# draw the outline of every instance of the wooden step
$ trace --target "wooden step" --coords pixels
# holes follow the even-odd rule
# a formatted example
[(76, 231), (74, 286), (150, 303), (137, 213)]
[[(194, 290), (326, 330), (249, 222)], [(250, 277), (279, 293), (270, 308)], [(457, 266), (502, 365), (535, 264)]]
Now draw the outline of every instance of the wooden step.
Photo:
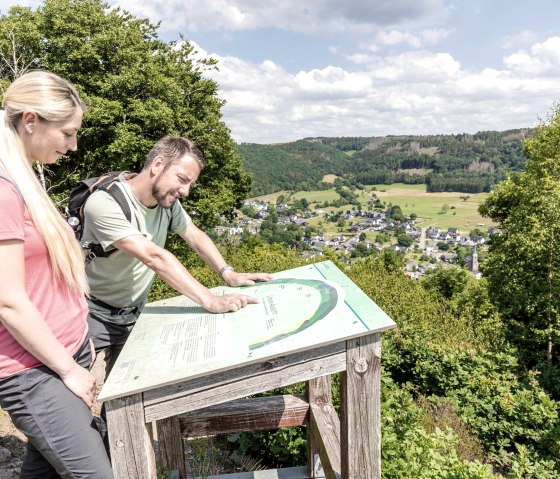
[[(209, 476), (204, 479), (310, 479), (308, 472), (307, 467), (303, 466), (304, 467), (296, 467), (277, 469), (260, 471), (237, 473)], [(196, 479), (202, 479), (201, 477)]]

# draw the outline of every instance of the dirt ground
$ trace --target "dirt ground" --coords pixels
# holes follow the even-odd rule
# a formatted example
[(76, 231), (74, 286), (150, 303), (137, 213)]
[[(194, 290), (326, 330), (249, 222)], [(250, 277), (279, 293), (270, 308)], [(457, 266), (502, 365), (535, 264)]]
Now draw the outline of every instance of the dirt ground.
[[(20, 470), (22, 459), (25, 454), (26, 438), (20, 431), (15, 428), (7, 413), (0, 408), (0, 479), (17, 479)], [(104, 364), (103, 352), (98, 357), (92, 371), (96, 377), (97, 383), (98, 393), (103, 383), (105, 362)], [(100, 404), (95, 401), (92, 411), (95, 415), (99, 415)]]

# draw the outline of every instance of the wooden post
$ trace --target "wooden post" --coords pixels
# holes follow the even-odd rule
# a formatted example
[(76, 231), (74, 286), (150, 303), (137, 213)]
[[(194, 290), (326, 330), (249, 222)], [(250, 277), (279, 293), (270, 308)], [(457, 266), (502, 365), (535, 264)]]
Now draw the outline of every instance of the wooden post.
[(180, 420), (178, 416), (162, 419), (156, 422), (158, 442), (159, 444), (159, 454), (162, 471), (174, 478), (181, 479), (186, 479), (185, 460), (181, 427)]
[(129, 396), (112, 400), (106, 402), (106, 411), (112, 466), (115, 479), (157, 479), (155, 456), (148, 426), (145, 422), (142, 400), (142, 394), (134, 394)]
[[(307, 399), (309, 404), (328, 404), (332, 403), (332, 391), (331, 376), (327, 375), (309, 380), (307, 383)], [(311, 478), (316, 478), (315, 473), (317, 469), (317, 459), (319, 452), (318, 446), (310, 422), (309, 425), (306, 429), (307, 441), (307, 450), (309, 474)]]
[(347, 341), (347, 369), (345, 373), (341, 373), (341, 438), (342, 479), (381, 479), (381, 415), (380, 411), (381, 399), (380, 367), (381, 363), (381, 343), (380, 332)]
[[(309, 426), (307, 430), (308, 444), (308, 464), (310, 477), (319, 478), (336, 479), (340, 477), (341, 466), (340, 455), (340, 422), (332, 403), (331, 375), (321, 377), (308, 381), (308, 398), (310, 410)], [(319, 453), (323, 474), (317, 476), (318, 467), (317, 454)]]

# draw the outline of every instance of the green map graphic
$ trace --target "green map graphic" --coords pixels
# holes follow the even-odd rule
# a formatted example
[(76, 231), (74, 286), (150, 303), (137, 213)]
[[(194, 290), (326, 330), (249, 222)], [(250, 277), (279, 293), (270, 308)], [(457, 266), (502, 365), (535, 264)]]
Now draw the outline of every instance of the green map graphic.
[[(300, 302), (295, 304), (296, 308), (292, 312), (293, 322), (285, 327), (284, 331), (276, 332), (270, 337), (256, 340), (249, 345), (249, 350), (254, 350), (281, 340), (305, 330), (325, 317), (335, 308), (338, 303), (338, 292), (334, 287), (324, 281), (312, 279), (306, 279), (286, 278), (284, 279), (278, 279), (265, 283), (258, 283), (252, 288), (260, 286), (265, 288), (269, 288), (274, 286), (282, 288), (288, 286), (294, 286), (299, 290), (311, 289), (315, 294), (311, 295), (308, 291), (307, 296), (311, 298), (318, 296), (319, 301), (317, 306), (312, 300), (306, 304), (313, 309), (309, 310)], [(284, 310), (291, 305), (284, 305)]]

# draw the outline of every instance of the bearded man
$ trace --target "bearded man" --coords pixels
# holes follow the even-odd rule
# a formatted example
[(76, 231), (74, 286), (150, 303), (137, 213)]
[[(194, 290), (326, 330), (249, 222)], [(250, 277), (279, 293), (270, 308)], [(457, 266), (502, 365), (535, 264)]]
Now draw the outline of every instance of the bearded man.
[(88, 299), (89, 313), (88, 321), (90, 334), (97, 352), (105, 350), (106, 374), (110, 372), (146, 302), (148, 293), (156, 273), (179, 293), (188, 297), (210, 312), (221, 313), (238, 310), (250, 303), (256, 303), (258, 299), (242, 294), (231, 294), (216, 296), (193, 277), (176, 257), (164, 248), (168, 231), (179, 234), (210, 268), (231, 286), (251, 285), (256, 281), (268, 281), (272, 277), (265, 273), (237, 273), (224, 259), (211, 239), (195, 225), (178, 200), (181, 196), (186, 197), (203, 169), (204, 161), (201, 151), (189, 140), (183, 137), (167, 136), (157, 142), (149, 153), (144, 167), (139, 174), (122, 173), (118, 178), (117, 183), (130, 207), (131, 219), (127, 219), (124, 212), (112, 195), (102, 190), (95, 191), (86, 202), (84, 210), (84, 231), (81, 244), (100, 244), (104, 251), (116, 249), (113, 254), (88, 258), (86, 269), (91, 295)]

